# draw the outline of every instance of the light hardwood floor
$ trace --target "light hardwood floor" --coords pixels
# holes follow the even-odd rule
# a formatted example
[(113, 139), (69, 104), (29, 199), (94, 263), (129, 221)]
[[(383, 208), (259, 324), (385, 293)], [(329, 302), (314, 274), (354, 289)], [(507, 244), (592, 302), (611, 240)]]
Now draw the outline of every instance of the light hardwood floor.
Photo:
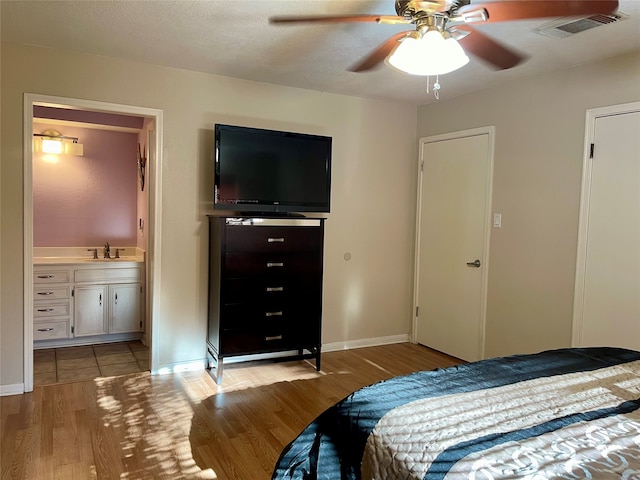
[(312, 361), (258, 362), (225, 366), (223, 383), (219, 387), (204, 371), (151, 376), (149, 372), (102, 378), (80, 382), (36, 387), (32, 393), (1, 398), (1, 450), (0, 463), (2, 479), (187, 479), (268, 480), (281, 450), (308, 424), (324, 410), (357, 389), (369, 384), (401, 374), (457, 364), (459, 360), (418, 345), (405, 343), (322, 354), (322, 372), (316, 372)]

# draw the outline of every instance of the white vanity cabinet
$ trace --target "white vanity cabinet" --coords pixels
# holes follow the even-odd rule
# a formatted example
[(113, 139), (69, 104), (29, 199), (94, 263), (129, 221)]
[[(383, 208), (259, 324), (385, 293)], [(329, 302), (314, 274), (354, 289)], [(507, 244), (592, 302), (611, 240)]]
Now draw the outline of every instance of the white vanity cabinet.
[(81, 269), (75, 270), (74, 305), (74, 333), (75, 337), (135, 332), (140, 332), (142, 324), (141, 317), (141, 272), (139, 267), (125, 267), (117, 268)]
[(143, 305), (144, 263), (140, 262), (104, 262), (71, 263), (54, 265), (34, 264), (34, 282), (33, 339), (40, 348), (55, 346), (127, 340), (138, 338), (143, 330)]

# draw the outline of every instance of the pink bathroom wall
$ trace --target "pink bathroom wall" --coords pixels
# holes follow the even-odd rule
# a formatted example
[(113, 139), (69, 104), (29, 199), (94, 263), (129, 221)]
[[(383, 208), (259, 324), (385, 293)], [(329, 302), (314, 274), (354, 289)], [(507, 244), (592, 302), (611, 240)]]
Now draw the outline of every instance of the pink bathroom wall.
[(34, 247), (100, 247), (107, 242), (115, 246), (136, 246), (138, 172), (137, 168), (137, 134), (95, 129), (52, 125), (41, 122), (34, 122), (34, 134), (51, 128), (60, 131), (63, 135), (77, 137), (84, 147), (84, 156), (34, 154), (33, 163)]

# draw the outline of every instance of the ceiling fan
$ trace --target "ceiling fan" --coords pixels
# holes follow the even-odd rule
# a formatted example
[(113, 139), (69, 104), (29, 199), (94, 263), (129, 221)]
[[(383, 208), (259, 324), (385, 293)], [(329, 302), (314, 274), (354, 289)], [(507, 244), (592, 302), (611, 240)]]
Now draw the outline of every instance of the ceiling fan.
[[(393, 65), (392, 57), (401, 50), (399, 46), (408, 40), (407, 45), (431, 36), (444, 40), (455, 39), (448, 44), (460, 44), (465, 51), (477, 57), (496, 69), (502, 70), (511, 68), (522, 62), (525, 57), (474, 28), (470, 25), (549, 17), (578, 17), (614, 13), (618, 7), (618, 0), (509, 0), (474, 3), (469, 0), (395, 0), (395, 8), (397, 15), (346, 15), (312, 16), (278, 16), (270, 18), (272, 24), (317, 23), (343, 23), (366, 22), (389, 24), (414, 24), (415, 29), (401, 32), (394, 35), (381, 44), (358, 63), (348, 69), (354, 72), (364, 72), (372, 69), (389, 57), (389, 62)], [(462, 51), (463, 57), (459, 66), (438, 67), (442, 71), (435, 71), (429, 67), (425, 71), (418, 70), (412, 72), (397, 65), (401, 70), (418, 75), (426, 75), (448, 73), (442, 69), (447, 68), (451, 71), (467, 63), (468, 59)], [(447, 49), (443, 56), (445, 60), (452, 55)]]

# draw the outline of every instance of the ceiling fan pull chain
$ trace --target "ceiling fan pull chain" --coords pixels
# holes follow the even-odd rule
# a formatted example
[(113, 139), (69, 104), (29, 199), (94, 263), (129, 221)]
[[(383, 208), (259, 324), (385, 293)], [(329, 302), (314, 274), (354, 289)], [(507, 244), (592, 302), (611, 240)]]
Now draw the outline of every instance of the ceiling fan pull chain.
[(437, 75), (436, 78), (436, 80), (433, 86), (433, 93), (436, 100), (439, 100), (439, 92), (440, 88), (439, 79), (439, 75)]
[(426, 93), (429, 94), (429, 87), (430, 81), (430, 77), (428, 74), (426, 77)]

